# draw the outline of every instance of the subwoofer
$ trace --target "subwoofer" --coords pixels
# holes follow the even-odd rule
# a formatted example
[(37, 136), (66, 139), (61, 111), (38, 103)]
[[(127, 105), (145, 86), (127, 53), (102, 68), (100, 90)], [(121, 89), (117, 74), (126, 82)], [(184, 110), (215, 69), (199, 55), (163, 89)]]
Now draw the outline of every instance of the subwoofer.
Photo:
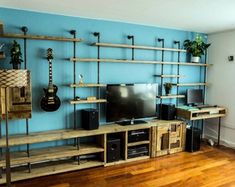
[(99, 127), (99, 113), (97, 109), (86, 109), (82, 110), (81, 116), (82, 120), (82, 128), (83, 128), (87, 130), (91, 130), (98, 129)]
[(197, 128), (192, 128), (194, 129), (193, 132), (193, 146), (192, 143), (192, 129), (190, 128), (191, 129), (187, 129), (186, 132), (186, 151), (193, 152), (191, 151), (195, 152), (193, 151), (198, 151), (200, 150), (200, 146), (201, 138), (200, 139), (201, 134), (201, 130)]
[(107, 142), (107, 162), (112, 162), (120, 160), (120, 139), (116, 139), (118, 138), (114, 139), (108, 139)]
[(159, 107), (161, 108), (160, 111), (160, 119), (167, 120), (174, 120), (176, 117), (176, 109), (174, 104), (163, 104)]

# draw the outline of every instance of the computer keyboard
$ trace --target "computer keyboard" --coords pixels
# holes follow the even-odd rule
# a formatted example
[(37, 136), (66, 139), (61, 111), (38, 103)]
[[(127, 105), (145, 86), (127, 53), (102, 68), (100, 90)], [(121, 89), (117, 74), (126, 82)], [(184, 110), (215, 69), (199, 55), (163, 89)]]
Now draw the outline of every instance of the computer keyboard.
[(195, 106), (199, 109), (210, 108), (214, 108), (218, 106), (216, 105), (208, 105), (204, 104), (206, 105), (201, 105)]

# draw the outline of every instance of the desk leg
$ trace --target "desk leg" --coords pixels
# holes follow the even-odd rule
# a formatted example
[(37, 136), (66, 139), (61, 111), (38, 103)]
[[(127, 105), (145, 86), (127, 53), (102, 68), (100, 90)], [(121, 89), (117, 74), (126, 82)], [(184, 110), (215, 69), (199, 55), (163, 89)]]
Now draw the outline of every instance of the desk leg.
[(217, 141), (218, 140), (217, 144), (219, 147), (220, 143), (220, 137), (221, 123), (221, 117), (219, 117), (218, 131), (218, 137)]
[(201, 143), (203, 141), (203, 137), (204, 131), (205, 120), (203, 119), (201, 123)]
[(194, 151), (193, 147), (194, 143), (193, 145), (194, 141), (193, 143), (194, 138), (193, 133), (194, 135), (194, 119), (192, 122), (192, 127), (191, 125), (192, 130), (191, 139), (191, 152), (193, 152)]

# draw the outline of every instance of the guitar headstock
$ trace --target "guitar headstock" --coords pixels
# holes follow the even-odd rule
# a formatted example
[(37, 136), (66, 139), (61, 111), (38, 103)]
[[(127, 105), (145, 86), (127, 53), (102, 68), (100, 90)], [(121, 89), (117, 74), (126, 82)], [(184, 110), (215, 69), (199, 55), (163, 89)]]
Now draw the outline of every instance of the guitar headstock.
[(47, 51), (47, 60), (49, 61), (53, 59), (53, 50), (50, 48), (48, 48)]

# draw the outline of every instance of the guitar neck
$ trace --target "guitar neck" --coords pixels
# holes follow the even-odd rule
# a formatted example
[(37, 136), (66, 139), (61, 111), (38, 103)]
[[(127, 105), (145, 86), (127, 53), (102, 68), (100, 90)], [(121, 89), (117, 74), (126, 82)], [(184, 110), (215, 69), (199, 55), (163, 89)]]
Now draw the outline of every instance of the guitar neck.
[(51, 59), (47, 61), (49, 61), (49, 86), (53, 86), (53, 82), (52, 71), (52, 60)]

